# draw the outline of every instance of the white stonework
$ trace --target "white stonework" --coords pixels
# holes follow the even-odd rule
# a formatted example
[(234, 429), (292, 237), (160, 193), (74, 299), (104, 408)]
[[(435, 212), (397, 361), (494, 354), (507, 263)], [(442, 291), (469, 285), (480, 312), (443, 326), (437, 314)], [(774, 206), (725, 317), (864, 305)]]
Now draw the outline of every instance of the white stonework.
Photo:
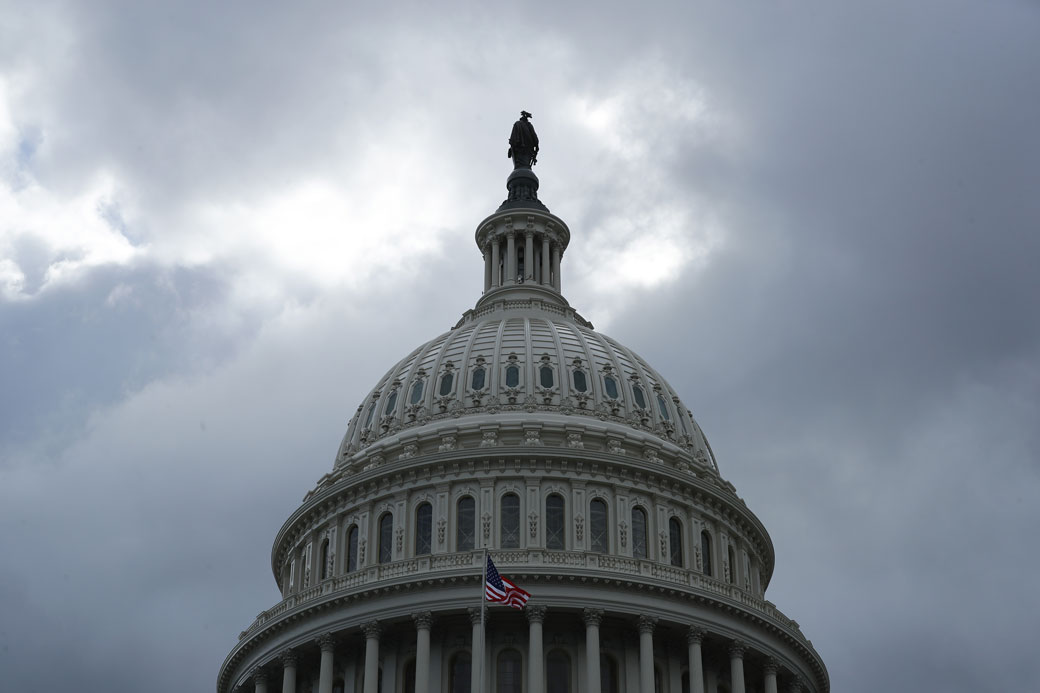
[[(703, 432), (666, 380), (634, 352), (592, 328), (561, 295), (560, 261), (570, 240), (570, 229), (535, 199), (528, 209), (509, 202), (477, 226), (484, 294), (454, 328), (412, 350), (375, 383), (352, 417), (330, 473), (322, 477), (276, 534), (271, 567), (283, 598), (246, 628), (219, 671), (216, 692), (392, 693), (482, 691), (645, 693), (760, 693), (797, 686), (811, 693), (829, 693), (827, 668), (797, 624), (764, 598), (774, 567), (773, 545), (763, 525), (723, 478)], [(495, 605), (481, 611), (483, 549), (487, 548), (503, 574), (534, 594), (523, 612)], [(537, 179), (528, 171), (520, 178), (537, 191)]]

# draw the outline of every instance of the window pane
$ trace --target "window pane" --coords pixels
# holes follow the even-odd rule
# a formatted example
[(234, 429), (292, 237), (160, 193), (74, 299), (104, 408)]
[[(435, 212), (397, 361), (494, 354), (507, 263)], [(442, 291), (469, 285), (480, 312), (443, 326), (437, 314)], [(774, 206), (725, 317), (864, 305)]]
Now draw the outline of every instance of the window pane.
[(709, 576), (713, 576), (712, 565), (712, 544), (710, 536), (707, 531), (702, 531), (701, 536), (701, 549), (703, 573)]
[(411, 391), (410, 402), (412, 405), (417, 404), (421, 400), (423, 391), (424, 381), (420, 380), (415, 383), (414, 384)]
[(657, 395), (657, 399), (661, 416), (666, 421), (670, 420), (670, 416), (663, 395)]
[(365, 421), (364, 428), (370, 427), (376, 407), (375, 402), (369, 406)]
[(600, 552), (604, 553), (608, 552), (607, 511), (607, 505), (602, 499), (594, 499), (590, 504), (590, 530), (591, 550), (595, 552)]
[(432, 539), (432, 505), (429, 503), (423, 503), (417, 508), (416, 515), (415, 555), (423, 555), (431, 553)]
[(519, 383), (519, 368), (515, 366), (506, 367), (506, 387), (517, 387)]
[(600, 659), (600, 671), (601, 693), (618, 693), (618, 684), (617, 663), (613, 658), (605, 654), (601, 654)]
[(322, 543), (319, 553), (320, 567), (319, 571), (320, 579), (325, 581), (329, 576), (329, 540), (325, 539)]
[(669, 539), (670, 561), (671, 565), (679, 567), (683, 567), (682, 544), (682, 530), (680, 522), (675, 518), (669, 519)]
[(459, 653), (452, 659), (450, 689), (451, 693), (470, 693), (471, 683), (471, 662), (469, 653)]
[(392, 559), (392, 540), (393, 518), (390, 513), (386, 513), (380, 518), (379, 525), (379, 563), (389, 563)]
[(483, 389), (485, 385), (485, 368), (478, 368), (473, 371), (471, 389), (478, 391)]
[(632, 533), (633, 557), (643, 559), (647, 558), (647, 528), (646, 513), (640, 508), (633, 508), (632, 513)]
[(516, 650), (505, 650), (499, 654), (496, 669), (496, 693), (522, 693), (521, 656)]
[(397, 395), (397, 390), (393, 391), (388, 398), (384, 413), (387, 416), (391, 415), (394, 411), (396, 405)]
[(737, 583), (736, 574), (736, 562), (733, 547), (729, 546), (727, 549), (729, 569), (729, 582), (733, 584)]
[(515, 494), (505, 494), (501, 500), (500, 535), (500, 548), (519, 548), (520, 527), (519, 504), (519, 497)]
[(554, 650), (548, 654), (546, 665), (546, 689), (547, 693), (570, 693), (570, 663), (569, 659), (565, 653), (559, 650)]
[(457, 513), (458, 517), (456, 551), (469, 551), (474, 549), (475, 541), (475, 502), (472, 497), (466, 496), (459, 500), (457, 506)]
[(352, 572), (356, 570), (358, 566), (358, 529), (356, 525), (351, 527), (348, 533), (347, 564), (347, 572)]
[(542, 388), (552, 388), (554, 383), (554, 370), (550, 367), (542, 367), (540, 370), (540, 380)]
[(586, 376), (582, 370), (575, 370), (573, 373), (574, 389), (578, 392), (587, 392), (587, 381)]
[(557, 494), (549, 495), (546, 501), (546, 547), (549, 549), (561, 550), (565, 548), (564, 533), (564, 499)]
[(646, 409), (646, 403), (643, 391), (637, 384), (633, 388), (633, 395), (636, 406), (641, 409)]
[(440, 396), (446, 396), (451, 393), (453, 384), (453, 373), (445, 373), (441, 378), (439, 392)]
[(608, 376), (604, 378), (604, 383), (607, 396), (612, 399), (618, 399), (618, 390), (616, 382), (613, 378)]

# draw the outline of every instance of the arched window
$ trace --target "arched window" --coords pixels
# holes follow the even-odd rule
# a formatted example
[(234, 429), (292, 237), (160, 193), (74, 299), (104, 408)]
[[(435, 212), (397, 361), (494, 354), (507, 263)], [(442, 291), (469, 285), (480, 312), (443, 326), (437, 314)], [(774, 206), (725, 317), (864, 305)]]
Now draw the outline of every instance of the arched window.
[(473, 550), (475, 546), (475, 501), (473, 497), (469, 496), (464, 496), (457, 501), (457, 527), (456, 550), (460, 552)]
[(348, 573), (355, 571), (358, 567), (358, 527), (355, 525), (348, 530), (347, 541), (347, 565), (346, 569)]
[(581, 369), (575, 369), (572, 374), (573, 383), (575, 391), (583, 393), (588, 390), (586, 374)]
[(443, 397), (451, 394), (453, 386), (453, 373), (449, 371), (443, 374), (440, 380), (439, 395)]
[(604, 376), (604, 382), (605, 392), (610, 399), (618, 399), (619, 393), (616, 380), (611, 376)]
[(565, 505), (563, 497), (557, 494), (550, 494), (546, 500), (546, 517), (545, 521), (546, 535), (546, 549), (561, 550), (565, 548), (565, 538), (564, 534), (565, 520)]
[(513, 388), (517, 387), (519, 384), (519, 366), (508, 366), (505, 371), (506, 378), (505, 376), (506, 387)]
[(727, 548), (727, 553), (729, 569), (729, 581), (732, 585), (737, 583), (737, 576), (735, 554), (732, 545), (728, 545)]
[(552, 388), (554, 385), (554, 369), (550, 366), (542, 366), (539, 370), (541, 387), (546, 388)]
[(393, 516), (390, 512), (384, 514), (380, 517), (378, 527), (379, 531), (378, 544), (378, 557), (379, 563), (387, 563), (392, 561), (392, 546)]
[(414, 658), (407, 662), (404, 668), (404, 677), (402, 689), (402, 693), (415, 693), (416, 679), (416, 663)]
[(432, 543), (432, 505), (428, 502), (423, 502), (416, 509), (415, 532), (415, 555), (425, 555), (431, 553)]
[(549, 652), (546, 661), (546, 693), (570, 693), (571, 687), (570, 659), (564, 651), (556, 649)]
[(330, 547), (330, 543), (328, 538), (325, 538), (320, 546), (319, 555), (320, 566), (319, 571), (320, 580), (324, 580), (330, 577), (329, 553)]
[(470, 693), (471, 681), (471, 658), (469, 653), (465, 652), (459, 652), (451, 659), (449, 687), (450, 693)]
[(669, 519), (669, 540), (670, 562), (672, 566), (682, 567), (684, 563), (683, 559), (682, 542), (682, 526), (677, 518), (673, 517)]
[(369, 407), (367, 412), (365, 421), (364, 428), (369, 428), (371, 425), (374, 413), (376, 409), (376, 403), (373, 402)]
[(661, 416), (662, 416), (663, 420), (668, 421), (670, 420), (670, 415), (664, 398), (661, 394), (657, 394), (657, 400)]
[(478, 367), (472, 371), (471, 389), (475, 391), (482, 390), (485, 386), (486, 370), (482, 367)]
[(522, 682), (521, 655), (517, 650), (507, 649), (499, 653), (496, 664), (496, 693), (522, 693)]
[(384, 415), (387, 416), (393, 414), (396, 406), (397, 396), (397, 390), (394, 390), (389, 396), (387, 400), (386, 406), (384, 411)]
[(646, 409), (646, 402), (644, 394), (642, 388), (638, 385), (633, 385), (632, 389), (634, 401), (636, 405), (640, 409)]
[(600, 659), (600, 679), (601, 689), (600, 693), (618, 693), (618, 668), (617, 661), (611, 656), (601, 652)]
[(635, 506), (632, 510), (632, 549), (634, 558), (643, 559), (647, 558), (647, 517), (646, 512), (641, 508)]
[(412, 385), (410, 400), (409, 398), (410, 404), (414, 405), (421, 402), (424, 385), (424, 381), (420, 378)]
[(711, 537), (707, 530), (702, 530), (701, 536), (702, 572), (706, 575), (713, 576), (712, 563), (712, 542)]
[(509, 493), (502, 496), (500, 503), (500, 547), (504, 549), (512, 549), (519, 548), (520, 542), (520, 526), (519, 497), (513, 493)]
[(608, 532), (607, 528), (608, 520), (608, 512), (606, 502), (601, 499), (598, 498), (591, 500), (589, 513), (590, 521), (589, 525), (590, 545), (591, 551), (604, 553), (608, 553)]

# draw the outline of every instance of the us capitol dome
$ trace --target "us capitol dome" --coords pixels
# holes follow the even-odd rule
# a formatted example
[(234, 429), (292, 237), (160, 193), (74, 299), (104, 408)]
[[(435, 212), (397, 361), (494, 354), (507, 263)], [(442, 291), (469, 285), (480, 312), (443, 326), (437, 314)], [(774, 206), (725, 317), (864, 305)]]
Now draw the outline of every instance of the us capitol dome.
[[(508, 198), (476, 228), (475, 239), (483, 258), (483, 294), (450, 330), (416, 347), (379, 378), (354, 411), (330, 472), (321, 478), (275, 536), (270, 562), (282, 598), (247, 627), (219, 670), (217, 692), (298, 693), (829, 693), (825, 664), (797, 624), (764, 598), (774, 568), (774, 549), (766, 529), (722, 475), (707, 438), (674, 388), (637, 353), (598, 331), (567, 302), (561, 290), (561, 264), (570, 239), (570, 228), (537, 199), (539, 180), (531, 169), (538, 151), (537, 137), (525, 111), (509, 138), (514, 169), (507, 179)], [(483, 601), (485, 549), (504, 576), (533, 595), (522, 610)]]

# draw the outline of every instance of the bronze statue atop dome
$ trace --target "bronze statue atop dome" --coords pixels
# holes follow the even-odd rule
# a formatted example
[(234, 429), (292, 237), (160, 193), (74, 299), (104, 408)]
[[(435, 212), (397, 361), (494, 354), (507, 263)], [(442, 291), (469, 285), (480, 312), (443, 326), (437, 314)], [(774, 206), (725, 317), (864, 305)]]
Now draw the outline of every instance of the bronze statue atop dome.
[(528, 119), (533, 116), (529, 112), (522, 110), (519, 120), (514, 123), (509, 140), (510, 147), (506, 156), (513, 159), (514, 169), (525, 168), (529, 169), (535, 164), (539, 146), (538, 138), (533, 126)]

